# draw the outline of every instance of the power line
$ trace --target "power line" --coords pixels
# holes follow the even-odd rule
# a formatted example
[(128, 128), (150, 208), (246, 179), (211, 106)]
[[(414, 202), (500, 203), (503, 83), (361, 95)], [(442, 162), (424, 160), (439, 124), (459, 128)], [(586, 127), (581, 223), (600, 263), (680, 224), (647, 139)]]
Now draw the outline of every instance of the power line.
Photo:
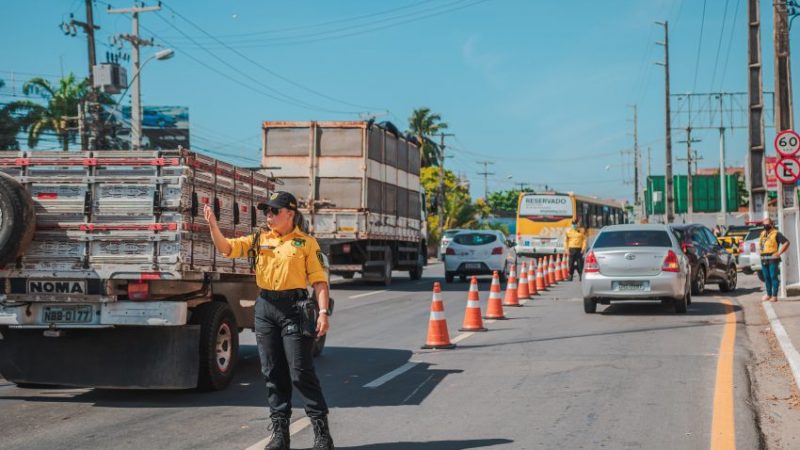
[(736, 22), (738, 17), (739, 7), (742, 0), (737, 0), (734, 12), (733, 19), (727, 51), (725, 60), (721, 76), (720, 84), (719, 86), (721, 91), (723, 86), (726, 75), (729, 58), (736, 29)]
[(727, 15), (729, 0), (726, 0), (723, 14), (723, 18), (715, 58), (711, 81), (710, 90), (713, 90), (714, 83), (716, 76), (722, 44), (724, 38), (725, 24), (727, 19)]
[[(296, 82), (280, 74), (233, 48), (228, 45), (213, 35), (209, 33), (204, 29), (182, 15), (170, 6), (162, 2), (163, 6), (177, 16), (213, 40), (243, 59), (260, 68), (271, 75), (301, 89), (332, 101), (359, 108), (364, 108), (370, 110), (381, 109), (376, 107), (356, 104), (330, 96)], [(167, 21), (162, 16), (162, 20)]]
[(697, 78), (698, 76), (703, 36), (705, 18), (706, 6), (707, 0), (703, 0), (703, 7), (701, 19), (701, 24), (699, 36), (697, 52), (696, 59), (695, 71), (693, 81), (692, 90), (695, 91), (696, 89)]

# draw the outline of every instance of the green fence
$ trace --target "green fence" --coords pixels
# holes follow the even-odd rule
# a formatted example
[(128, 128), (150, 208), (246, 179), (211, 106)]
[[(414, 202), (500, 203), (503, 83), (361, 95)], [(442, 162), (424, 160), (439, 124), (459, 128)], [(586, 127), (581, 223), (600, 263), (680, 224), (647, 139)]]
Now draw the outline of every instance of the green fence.
[[(720, 177), (715, 175), (694, 175), (692, 188), (693, 198), (693, 212), (717, 212), (721, 211), (720, 190)], [(665, 190), (665, 176), (649, 176), (647, 180), (647, 185), (645, 191), (645, 201), (648, 214), (664, 214), (666, 201)], [(676, 214), (686, 213), (688, 204), (687, 175), (674, 175), (673, 182), (674, 209)], [(738, 189), (739, 175), (735, 174), (726, 175), (727, 211), (735, 211), (742, 203), (742, 199)]]

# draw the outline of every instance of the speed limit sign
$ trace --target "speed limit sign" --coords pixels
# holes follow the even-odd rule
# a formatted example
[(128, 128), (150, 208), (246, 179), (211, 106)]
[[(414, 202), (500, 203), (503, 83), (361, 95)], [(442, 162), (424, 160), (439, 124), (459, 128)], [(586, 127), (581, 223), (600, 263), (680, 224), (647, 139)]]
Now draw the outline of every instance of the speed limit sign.
[(800, 149), (800, 136), (794, 130), (785, 130), (778, 134), (776, 137), (774, 145), (777, 152), (784, 157), (792, 157), (796, 155)]

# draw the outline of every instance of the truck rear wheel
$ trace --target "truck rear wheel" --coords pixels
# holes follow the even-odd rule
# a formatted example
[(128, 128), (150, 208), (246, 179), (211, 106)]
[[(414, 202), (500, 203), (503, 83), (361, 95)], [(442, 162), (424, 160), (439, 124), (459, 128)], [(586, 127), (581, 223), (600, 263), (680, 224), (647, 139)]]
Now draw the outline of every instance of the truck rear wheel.
[(224, 389), (232, 380), (238, 357), (239, 344), (238, 327), (232, 311), (227, 303), (216, 301), (211, 301), (195, 308), (192, 312), (191, 323), (201, 325), (199, 349), (200, 353), (199, 358), (198, 389), (207, 391)]
[(416, 264), (413, 268), (409, 270), (409, 275), (412, 280), (421, 280), (424, 268), (424, 263), (425, 263), (423, 255), (421, 251), (418, 255)]
[(0, 265), (11, 262), (24, 252), (32, 240), (36, 226), (34, 205), (30, 196), (23, 186), (8, 175), (0, 173)]

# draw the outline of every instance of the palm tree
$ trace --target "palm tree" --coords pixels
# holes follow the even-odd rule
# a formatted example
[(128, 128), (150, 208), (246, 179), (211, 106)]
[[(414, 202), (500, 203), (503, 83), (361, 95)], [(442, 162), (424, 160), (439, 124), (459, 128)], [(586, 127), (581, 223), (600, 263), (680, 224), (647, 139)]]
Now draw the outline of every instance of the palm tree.
[(35, 148), (44, 132), (51, 131), (58, 137), (64, 151), (68, 150), (69, 143), (76, 132), (68, 126), (69, 119), (78, 115), (78, 107), (88, 92), (86, 81), (78, 81), (74, 75), (71, 73), (59, 81), (57, 86), (53, 86), (49, 81), (39, 77), (33, 78), (23, 85), (23, 94), (28, 95), (38, 95), (47, 102), (47, 106), (28, 100), (14, 102), (8, 105), (9, 110), (20, 115), (19, 122), (23, 130), (28, 131), (28, 144), (29, 148)]
[(448, 124), (441, 121), (441, 115), (437, 113), (432, 113), (429, 107), (421, 107), (414, 110), (409, 119), (409, 133), (417, 137), (422, 146), (422, 158), (421, 163), (422, 167), (434, 166), (438, 166), (441, 156), (439, 146), (434, 143), (431, 139), (432, 136), (448, 128)]
[[(19, 123), (12, 114), (8, 105), (1, 107), (0, 110), (0, 150), (19, 150), (19, 144), (16, 137), (20, 129)], [(0, 88), (2, 88), (5, 84), (3, 80), (0, 80)]]

